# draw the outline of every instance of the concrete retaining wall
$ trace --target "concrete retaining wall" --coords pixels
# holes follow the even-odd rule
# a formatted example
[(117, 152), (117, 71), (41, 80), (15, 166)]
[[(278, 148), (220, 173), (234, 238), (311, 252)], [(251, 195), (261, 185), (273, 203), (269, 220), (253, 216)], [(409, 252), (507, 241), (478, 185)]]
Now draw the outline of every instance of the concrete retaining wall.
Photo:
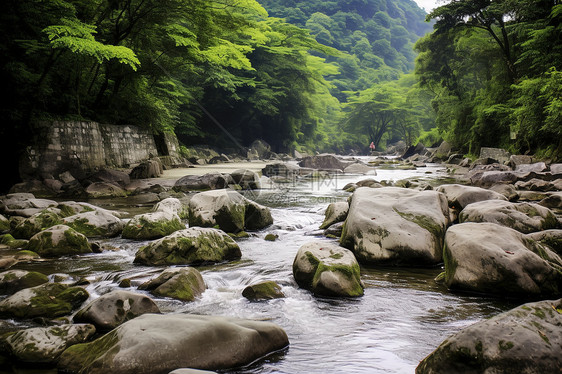
[[(65, 171), (69, 171), (77, 178), (81, 177), (87, 173), (104, 167), (125, 168), (158, 155), (154, 137), (149, 131), (132, 126), (122, 126), (102, 124), (94, 122), (60, 121), (42, 122), (37, 125), (37, 135), (33, 146), (28, 147), (26, 156), (20, 161), (20, 172), (23, 179), (44, 178), (57, 178), (59, 174)], [(170, 144), (167, 148), (176, 152), (177, 139), (172, 133), (164, 137), (165, 141)]]

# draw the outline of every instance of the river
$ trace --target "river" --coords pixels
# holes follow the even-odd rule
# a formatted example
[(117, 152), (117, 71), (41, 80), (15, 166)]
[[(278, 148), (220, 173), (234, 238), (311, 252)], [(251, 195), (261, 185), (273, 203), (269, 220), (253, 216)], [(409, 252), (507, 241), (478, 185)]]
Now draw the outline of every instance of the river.
[[(274, 225), (260, 232), (253, 232), (250, 238), (238, 240), (243, 255), (239, 261), (199, 268), (208, 287), (200, 299), (190, 303), (152, 296), (164, 313), (190, 313), (210, 315), (221, 315), (271, 321), (283, 327), (290, 338), (290, 347), (246, 367), (221, 372), (236, 373), (413, 373), (418, 363), (450, 335), (471, 324), (511, 308), (513, 304), (480, 296), (453, 293), (433, 280), (443, 269), (361, 267), (362, 279), (366, 287), (364, 297), (336, 299), (315, 297), (308, 291), (298, 288), (292, 276), (292, 263), (300, 246), (309, 241), (335, 241), (321, 236), (318, 229), (324, 217), (323, 213), (330, 202), (345, 201), (351, 194), (341, 189), (345, 184), (363, 179), (367, 176), (338, 174), (312, 179), (307, 179), (277, 185), (275, 189), (249, 193), (249, 197), (271, 208), (274, 219)], [(86, 278), (90, 283), (86, 288), (93, 298), (118, 287), (120, 280), (127, 278), (132, 280), (132, 291), (141, 283), (160, 272), (162, 268), (133, 265), (134, 256), (138, 248), (147, 243), (118, 239), (103, 240), (107, 244), (116, 247), (115, 251), (76, 257), (71, 260), (30, 264), (20, 268), (51, 273), (64, 273), (72, 275), (75, 279)], [(405, 178), (415, 178), (433, 184), (448, 176), (443, 166), (431, 165), (416, 170), (378, 169), (376, 180), (397, 180)], [(242, 291), (247, 285), (271, 279), (281, 285), (286, 298), (262, 302), (251, 302), (242, 297)], [(267, 241), (263, 238), (269, 233), (278, 235), (277, 241)], [(181, 174), (182, 170), (175, 170), (174, 174)]]

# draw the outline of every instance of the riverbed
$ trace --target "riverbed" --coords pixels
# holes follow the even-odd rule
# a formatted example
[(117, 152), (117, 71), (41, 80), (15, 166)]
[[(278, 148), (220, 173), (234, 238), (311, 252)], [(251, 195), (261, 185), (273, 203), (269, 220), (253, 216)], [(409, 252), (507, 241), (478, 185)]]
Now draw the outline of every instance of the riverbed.
[[(250, 238), (238, 240), (243, 258), (234, 262), (199, 268), (208, 288), (198, 300), (189, 303), (151, 296), (164, 313), (188, 313), (231, 316), (243, 318), (272, 321), (285, 329), (291, 342), (289, 348), (245, 367), (221, 372), (233, 373), (413, 373), (418, 363), (450, 335), (469, 325), (511, 308), (514, 304), (480, 296), (453, 293), (433, 280), (443, 268), (408, 268), (362, 267), (361, 271), (365, 289), (364, 297), (336, 299), (316, 297), (296, 285), (292, 275), (292, 263), (300, 246), (309, 241), (337, 242), (322, 236), (318, 228), (324, 219), (324, 212), (329, 203), (346, 200), (351, 194), (341, 189), (348, 183), (370, 178), (380, 181), (410, 178), (429, 184), (437, 184), (451, 176), (443, 166), (430, 164), (426, 167), (412, 170), (393, 169), (378, 169), (376, 176), (337, 174), (323, 174), (314, 178), (302, 178), (272, 185), (270, 189), (244, 193), (249, 197), (271, 208), (275, 224), (261, 231), (251, 232)], [(64, 273), (89, 282), (86, 287), (92, 299), (116, 288), (122, 279), (132, 279), (131, 290), (158, 273), (162, 268), (133, 265), (135, 252), (145, 243), (116, 238), (103, 240), (104, 245), (115, 250), (63, 260), (26, 264), (17, 268), (44, 272), (49, 274)], [(251, 302), (242, 297), (242, 291), (247, 285), (273, 279), (281, 285), (286, 298), (262, 302)], [(199, 174), (209, 170), (218, 171), (241, 166), (224, 164), (223, 166), (168, 171), (163, 177), (171, 179), (187, 174)], [(277, 241), (265, 241), (265, 234), (279, 235)], [(247, 166), (261, 170), (264, 165), (253, 163)], [(34, 371), (49, 374), (57, 371)]]

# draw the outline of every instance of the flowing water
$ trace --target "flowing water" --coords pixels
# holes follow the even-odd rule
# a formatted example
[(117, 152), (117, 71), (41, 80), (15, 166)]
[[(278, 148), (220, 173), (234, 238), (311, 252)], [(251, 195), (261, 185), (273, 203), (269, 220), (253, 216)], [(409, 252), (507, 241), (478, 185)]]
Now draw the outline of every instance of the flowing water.
[[(366, 287), (364, 297), (336, 299), (315, 297), (308, 291), (298, 288), (292, 276), (292, 263), (300, 246), (310, 240), (335, 241), (321, 236), (318, 229), (324, 217), (323, 213), (330, 202), (345, 201), (351, 194), (341, 190), (346, 183), (364, 180), (366, 176), (338, 174), (311, 179), (305, 179), (277, 185), (277, 189), (249, 193), (250, 197), (271, 208), (275, 225), (238, 241), (243, 255), (239, 261), (199, 268), (207, 285), (207, 289), (199, 300), (189, 303), (152, 296), (164, 313), (191, 313), (209, 315), (221, 315), (271, 321), (283, 327), (290, 339), (290, 347), (246, 367), (222, 372), (236, 373), (413, 373), (417, 364), (447, 337), (464, 327), (512, 307), (509, 303), (472, 295), (453, 294), (433, 280), (443, 269), (362, 267), (362, 279)], [(138, 248), (147, 243), (118, 239), (103, 241), (117, 250), (72, 258), (68, 260), (27, 265), (27, 269), (56, 273), (65, 273), (77, 278), (86, 278), (90, 283), (87, 288), (93, 298), (116, 288), (121, 279), (128, 278), (132, 280), (132, 289), (160, 272), (162, 268), (133, 265), (134, 255)], [(447, 176), (444, 169), (436, 165), (414, 170), (377, 170), (376, 180), (397, 180), (405, 178), (416, 178), (431, 184)], [(242, 297), (242, 291), (247, 285), (273, 279), (281, 285), (286, 298), (262, 302), (251, 302)], [(277, 234), (279, 238), (274, 242), (263, 240), (267, 233)]]

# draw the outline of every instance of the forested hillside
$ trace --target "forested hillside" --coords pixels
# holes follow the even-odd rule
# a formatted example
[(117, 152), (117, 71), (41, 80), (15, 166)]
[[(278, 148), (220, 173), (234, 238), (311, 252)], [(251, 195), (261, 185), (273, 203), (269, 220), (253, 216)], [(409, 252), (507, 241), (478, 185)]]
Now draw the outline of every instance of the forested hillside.
[(289, 22), (304, 28), (309, 29), (318, 42), (337, 49), (346, 53), (327, 59), (335, 62), (339, 68), (340, 74), (328, 78), (334, 85), (333, 93), (341, 100), (345, 100), (345, 91), (355, 91), (371, 88), (373, 84), (397, 78), (402, 74), (413, 71), (415, 56), (413, 45), (417, 40), (431, 30), (431, 26), (424, 22), (425, 13), (413, 0), (368, 0), (326, 1), (262, 0), (261, 2), (272, 16), (284, 18)]
[(507, 148), (514, 152), (529, 153), (560, 159), (562, 152), (562, 7), (559, 1), (535, 0), (483, 1), (465, 0), (452, 2), (434, 10), (428, 18), (436, 20), (434, 32), (418, 42), (416, 47), (420, 54), (416, 67), (416, 73), (422, 85), (433, 92), (435, 98), (432, 103), (437, 115), (437, 123), (442, 136), (450, 140), (458, 147), (466, 152), (477, 153), (482, 146), (498, 146)]
[[(156, 132), (175, 131), (184, 143), (205, 143), (224, 147), (250, 144), (255, 138), (264, 138), (279, 152), (305, 145), (309, 147), (343, 149), (355, 141), (341, 131), (345, 120), (340, 103), (379, 82), (397, 78), (413, 66), (412, 44), (428, 27), (423, 23), (423, 12), (410, 0), (391, 1), (303, 2), (291, 7), (283, 2), (264, 1), (271, 14), (255, 0), (122, 0), (116, 1), (40, 0), (8, 0), (6, 10), (0, 16), (1, 80), (4, 100), (0, 105), (1, 116), (12, 125), (2, 128), (5, 134), (23, 147), (33, 133), (33, 122), (42, 119), (85, 119), (117, 124), (125, 123), (147, 127)], [(302, 14), (301, 23), (280, 10)]]

